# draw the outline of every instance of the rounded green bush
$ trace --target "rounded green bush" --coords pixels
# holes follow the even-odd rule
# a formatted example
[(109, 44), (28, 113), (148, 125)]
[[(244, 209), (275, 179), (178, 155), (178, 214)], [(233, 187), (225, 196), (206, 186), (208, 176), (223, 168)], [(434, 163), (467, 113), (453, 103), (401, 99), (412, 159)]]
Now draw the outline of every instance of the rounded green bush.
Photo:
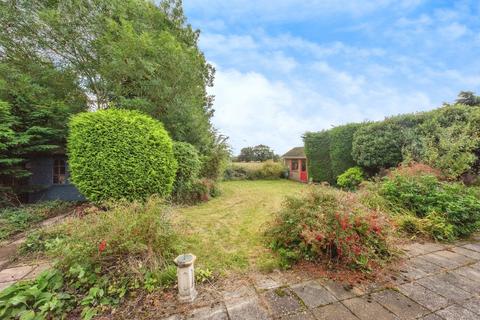
[(345, 189), (352, 190), (356, 189), (360, 183), (364, 180), (364, 175), (363, 170), (359, 167), (352, 167), (345, 171), (345, 172), (338, 176), (337, 181), (338, 186)]
[(188, 143), (175, 141), (173, 144), (173, 150), (175, 158), (178, 164), (178, 168), (176, 174), (176, 179), (174, 183), (174, 191), (176, 192), (182, 190), (187, 189), (195, 182), (198, 177), (201, 167), (201, 163), (197, 149), (192, 145)]
[(171, 139), (161, 123), (148, 116), (135, 111), (110, 109), (93, 112), (82, 113), (73, 117), (69, 123), (68, 150), (70, 174), (72, 182), (86, 198), (92, 201), (100, 201), (110, 199), (142, 200), (153, 194), (166, 196), (171, 193), (177, 167), (173, 152)]

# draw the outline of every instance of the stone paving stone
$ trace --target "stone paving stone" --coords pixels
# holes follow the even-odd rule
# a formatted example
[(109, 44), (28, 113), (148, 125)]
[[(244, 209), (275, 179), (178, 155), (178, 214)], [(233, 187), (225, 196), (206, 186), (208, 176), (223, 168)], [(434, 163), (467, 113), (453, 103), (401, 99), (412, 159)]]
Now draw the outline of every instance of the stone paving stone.
[(433, 263), (425, 258), (427, 256), (419, 256), (421, 257), (417, 257), (410, 259), (407, 263), (407, 265), (413, 268), (426, 274), (432, 274), (438, 272), (442, 270), (442, 267), (438, 265)]
[(439, 316), (435, 314), (430, 314), (426, 316), (421, 318), (421, 320), (445, 320), (443, 319)]
[(268, 291), (262, 294), (262, 295), (274, 317), (278, 317), (285, 316), (291, 314), (297, 313), (303, 309), (302, 305), (295, 295), (287, 288), (276, 288), (278, 289)]
[(338, 302), (332, 304), (317, 308), (312, 310), (317, 320), (359, 320), (349, 309), (347, 309), (344, 305)]
[(25, 279), (34, 279), (40, 274), (44, 271), (50, 268), (52, 266), (48, 263), (45, 263), (41, 264), (34, 266), (34, 269), (23, 278)]
[(462, 302), (470, 298), (471, 298), (472, 294), (461, 289), (443, 280), (438, 278), (438, 275), (434, 276), (423, 278), (416, 282), (432, 291), (452, 301), (458, 302)]
[(476, 293), (480, 293), (480, 283), (478, 282), (473, 281), (454, 273), (448, 272), (449, 273), (444, 273), (438, 276), (438, 279), (450, 283), (455, 286), (464, 290), (465, 291), (475, 294)]
[(402, 294), (396, 291), (387, 289), (376, 293), (372, 294), (373, 298), (387, 309), (402, 319), (414, 319), (424, 315), (428, 314), (430, 311), (419, 304), (406, 297)]
[(480, 252), (475, 251), (467, 249), (463, 247), (454, 247), (450, 249), (452, 250), (452, 251), (473, 259), (480, 260)]
[(202, 320), (228, 320), (228, 317), (227, 312), (224, 306), (222, 305), (217, 305), (215, 306), (208, 306), (194, 310), (187, 318), (189, 319)]
[(265, 320), (270, 319), (266, 310), (259, 303), (258, 299), (255, 297), (250, 297), (246, 298), (238, 299), (227, 301), (225, 303), (230, 320), (249, 320), (254, 319)]
[(316, 320), (312, 314), (311, 315), (309, 311), (304, 310), (299, 313), (285, 316), (280, 319), (284, 320)]
[(476, 282), (480, 281), (480, 270), (477, 270), (468, 266), (463, 266), (465, 267), (461, 267), (450, 272), (457, 274), (458, 274), (466, 278)]
[(315, 281), (309, 281), (291, 286), (291, 288), (304, 303), (308, 308), (313, 308), (324, 305), (332, 303), (338, 300), (325, 288)]
[(255, 290), (252, 286), (248, 285), (244, 285), (239, 287), (238, 287), (228, 291), (223, 291), (223, 296), (224, 300), (228, 300), (241, 298), (255, 296), (256, 294)]
[(431, 252), (443, 250), (445, 249), (445, 245), (440, 244), (436, 243), (415, 243), (407, 245), (403, 248), (406, 252), (407, 256), (416, 256), (426, 254)]
[[(428, 273), (410, 265), (406, 265), (399, 271), (401, 272), (400, 276), (409, 281), (416, 280), (425, 277), (429, 275), (429, 273)], [(437, 268), (439, 266), (433, 265)]]
[(443, 250), (441, 251), (434, 252), (434, 254), (456, 262), (458, 266), (460, 266), (475, 262), (477, 261), (472, 257), (468, 257), (462, 254), (454, 252), (447, 250)]
[(0, 291), (1, 291), (7, 288), (17, 282), (15, 281), (8, 281), (10, 282), (6, 282), (0, 283)]
[(363, 290), (357, 287), (351, 286), (352, 285), (329, 280), (325, 283), (323, 284), (325, 288), (331, 292), (337, 299), (342, 300), (352, 298), (364, 294)]
[(384, 320), (397, 319), (399, 318), (390, 312), (378, 303), (374, 301), (369, 302), (366, 297), (358, 297), (342, 301), (343, 304), (355, 315), (360, 319), (363, 320), (381, 319)]
[(263, 275), (255, 275), (253, 278), (254, 284), (258, 291), (259, 290), (268, 290), (277, 288), (281, 286), (281, 283), (278, 282), (274, 280), (270, 277)]
[(478, 320), (478, 315), (477, 315), (470, 311), (466, 309), (456, 305), (453, 305), (441, 310), (440, 310), (435, 313), (436, 314), (440, 316), (446, 320)]
[(480, 252), (480, 244), (476, 243), (471, 243), (469, 244), (463, 245), (464, 248), (478, 252)]
[(479, 315), (480, 315), (480, 298), (478, 297), (472, 298), (474, 299), (469, 300), (463, 304), (463, 307)]
[(452, 269), (460, 266), (456, 261), (452, 260), (440, 255), (438, 255), (435, 253), (430, 253), (423, 256), (421, 257), (426, 261), (427, 261), (432, 264), (434, 264), (441, 267), (449, 269)]
[(0, 282), (16, 281), (21, 279), (30, 272), (34, 269), (34, 266), (20, 266), (22, 267), (17, 267), (6, 269), (0, 271)]
[(415, 283), (410, 283), (399, 286), (398, 288), (401, 292), (413, 300), (427, 308), (432, 311), (436, 311), (449, 305), (449, 303), (447, 299), (420, 285)]

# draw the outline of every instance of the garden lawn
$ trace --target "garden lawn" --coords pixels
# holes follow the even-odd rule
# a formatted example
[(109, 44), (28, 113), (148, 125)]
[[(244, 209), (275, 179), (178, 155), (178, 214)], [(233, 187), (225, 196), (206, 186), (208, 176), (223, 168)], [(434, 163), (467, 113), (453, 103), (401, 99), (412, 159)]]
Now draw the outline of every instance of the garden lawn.
[(202, 268), (207, 268), (214, 272), (225, 273), (231, 271), (268, 270), (278, 266), (277, 257), (266, 247), (263, 234), (266, 226), (273, 218), (273, 213), (280, 209), (285, 196), (297, 194), (306, 189), (306, 185), (287, 180), (259, 180), (257, 181), (227, 181), (220, 184), (221, 192), (220, 196), (200, 205), (179, 209), (175, 219), (176, 223), (181, 229), (184, 236), (183, 248), (184, 252), (191, 252), (197, 256), (197, 265)]

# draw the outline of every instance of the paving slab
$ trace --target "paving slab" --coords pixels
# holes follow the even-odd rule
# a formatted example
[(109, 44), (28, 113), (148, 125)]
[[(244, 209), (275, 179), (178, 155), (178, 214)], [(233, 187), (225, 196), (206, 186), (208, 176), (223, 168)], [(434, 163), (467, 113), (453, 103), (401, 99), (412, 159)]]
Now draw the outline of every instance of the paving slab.
[[(407, 281), (411, 281), (419, 279), (425, 277), (429, 275), (430, 274), (420, 269), (410, 265), (407, 265), (401, 268), (399, 276)], [(434, 265), (434, 266), (438, 268), (438, 266)]]
[(429, 277), (423, 278), (416, 282), (421, 285), (438, 294), (450, 300), (456, 302), (462, 302), (471, 298), (472, 294), (463, 290), (460, 288), (445, 281), (437, 276), (433, 276)]
[(475, 282), (479, 282), (480, 280), (480, 270), (477, 270), (469, 266), (465, 266), (457, 269), (455, 269), (452, 271), (451, 272), (462, 276)]
[(440, 271), (444, 268), (428, 260), (427, 255), (423, 255), (425, 256), (416, 257), (411, 259), (407, 261), (407, 266), (408, 266), (422, 272), (426, 274), (432, 274)]
[(223, 299), (225, 300), (229, 300), (241, 298), (250, 297), (256, 296), (255, 288), (250, 285), (243, 285), (238, 287), (237, 287), (230, 290), (226, 291), (223, 292)]
[(201, 308), (195, 310), (189, 314), (188, 319), (203, 320), (228, 320), (227, 310), (226, 312), (225, 306), (221, 305), (211, 305), (213, 306), (208, 306)]
[(473, 281), (455, 273), (447, 272), (448, 273), (443, 273), (439, 275), (438, 274), (438, 279), (449, 283), (457, 287), (462, 289), (467, 292), (474, 294), (480, 293), (480, 282)]
[(430, 313), (430, 311), (397, 291), (388, 289), (372, 294), (373, 298), (387, 309), (396, 315), (401, 319), (415, 319), (426, 314)]
[(463, 304), (463, 307), (471, 311), (480, 316), (480, 297), (476, 297), (472, 299), (467, 301)]
[(480, 244), (476, 243), (470, 243), (462, 246), (464, 247), (464, 248), (478, 252), (480, 252)]
[(407, 256), (416, 256), (425, 254), (430, 253), (436, 251), (444, 250), (447, 246), (437, 243), (413, 243), (408, 245), (403, 247), (403, 248), (406, 252)]
[(277, 288), (281, 286), (282, 285), (280, 282), (276, 281), (270, 277), (265, 275), (254, 275), (253, 278), (254, 284), (258, 291), (259, 290), (268, 290)]
[(0, 271), (0, 283), (2, 282), (17, 281), (23, 278), (24, 277), (34, 269), (34, 266), (22, 266), (18, 267), (10, 268)]
[(429, 314), (429, 315), (422, 317), (421, 320), (445, 320), (439, 316), (435, 314)]
[(463, 254), (462, 254), (448, 250), (444, 250), (440, 251), (434, 252), (434, 254), (445, 258), (454, 261), (459, 266), (465, 265), (476, 262), (476, 259), (472, 257), (468, 257)]
[[(437, 254), (440, 252), (433, 252), (435, 253), (431, 253), (421, 256), (423, 260), (425, 260), (431, 263), (444, 268), (451, 269), (458, 267), (464, 264), (460, 263), (459, 263), (455, 260), (446, 257), (446, 254)], [(465, 258), (465, 256), (458, 254), (457, 255), (463, 258)]]
[(16, 283), (16, 281), (7, 281), (9, 282), (4, 282), (0, 283), (0, 292), (7, 288)]
[(318, 320), (358, 320), (359, 318), (355, 316), (352, 312), (341, 303), (337, 302), (332, 304), (317, 308), (312, 310), (313, 313)]
[(305, 310), (298, 313), (285, 316), (279, 319), (286, 320), (316, 320), (314, 316), (307, 310)]
[(267, 310), (261, 305), (256, 297), (247, 297), (249, 298), (238, 299), (227, 301), (225, 301), (227, 312), (229, 316), (230, 320), (249, 320), (253, 319), (266, 320), (271, 318), (268, 315)]
[(290, 289), (286, 288), (278, 288), (263, 293), (262, 295), (271, 312), (274, 317), (280, 317), (288, 315), (297, 313), (303, 310), (303, 307), (298, 299), (295, 295)]
[(455, 305), (453, 305), (441, 310), (440, 310), (435, 313), (436, 314), (440, 316), (446, 320), (478, 320), (478, 315), (462, 307)]
[(34, 265), (34, 269), (25, 276), (24, 279), (34, 279), (40, 274), (44, 271), (49, 270), (47, 269), (51, 268), (51, 264), (47, 263), (43, 263), (35, 266)]
[(409, 284), (404, 284), (398, 287), (399, 291), (410, 298), (431, 311), (436, 311), (449, 305), (449, 301), (445, 298), (426, 288), (418, 284), (414, 283), (407, 283)]
[(360, 319), (362, 320), (383, 319), (381, 320), (400, 319), (375, 301), (371, 301), (364, 297), (358, 297), (342, 301), (342, 304), (346, 306), (352, 313)]
[(480, 260), (480, 252), (475, 251), (468, 249), (464, 247), (459, 246), (457, 247), (453, 247), (450, 249), (454, 252), (461, 254), (465, 256), (473, 259)]
[(357, 287), (353, 286), (349, 284), (329, 280), (323, 284), (325, 288), (331, 292), (338, 300), (343, 300), (351, 298), (365, 294), (363, 290)]
[(291, 286), (291, 288), (295, 293), (303, 302), (308, 308), (313, 308), (332, 303), (337, 301), (334, 295), (316, 281), (310, 281), (302, 283)]

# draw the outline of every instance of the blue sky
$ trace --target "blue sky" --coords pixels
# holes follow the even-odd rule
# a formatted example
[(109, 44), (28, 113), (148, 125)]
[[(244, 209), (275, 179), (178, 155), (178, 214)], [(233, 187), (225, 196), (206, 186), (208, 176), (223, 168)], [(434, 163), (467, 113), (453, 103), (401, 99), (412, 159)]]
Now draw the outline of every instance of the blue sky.
[(326, 0), (322, 1), (308, 0), (247, 1), (237, 0), (184, 0), (185, 13), (193, 27), (201, 30), (200, 45), (208, 61), (216, 67), (215, 86), (209, 91), (216, 96), (214, 124), (220, 131), (230, 137), (230, 142), (236, 153), (243, 147), (262, 143), (271, 146), (280, 155), (293, 146), (302, 145), (301, 135), (307, 131), (317, 131), (344, 123), (383, 119), (385, 116), (431, 109), (454, 100), (461, 89), (480, 93), (480, 0), (455, 1), (428, 0)]

